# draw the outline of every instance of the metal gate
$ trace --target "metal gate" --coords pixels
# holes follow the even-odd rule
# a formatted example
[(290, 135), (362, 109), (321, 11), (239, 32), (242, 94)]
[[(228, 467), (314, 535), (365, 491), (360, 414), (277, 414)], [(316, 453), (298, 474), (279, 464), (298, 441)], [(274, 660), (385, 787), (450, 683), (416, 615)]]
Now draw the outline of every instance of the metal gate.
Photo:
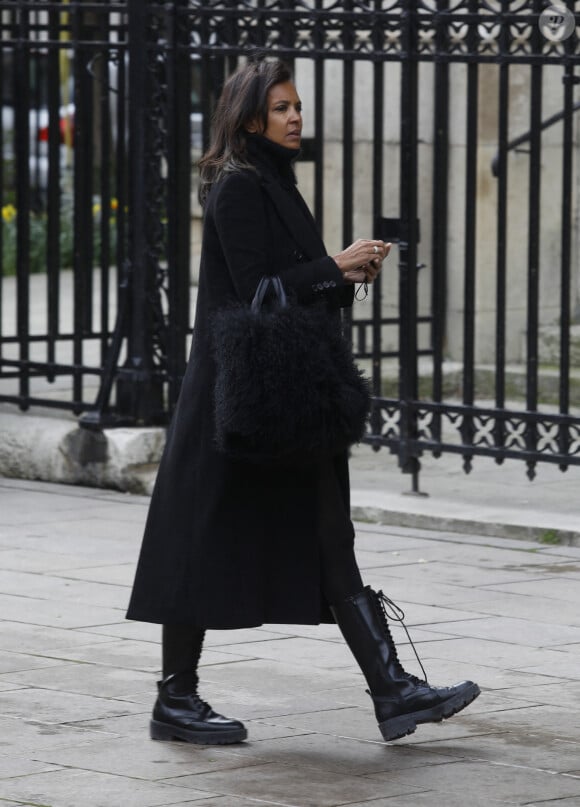
[[(0, 383), (18, 385), (0, 397), (24, 407), (47, 404), (84, 412), (82, 423), (97, 429), (109, 424), (164, 422), (171, 413), (183, 372), (191, 323), (189, 300), (191, 216), (197, 212), (190, 164), (209, 137), (211, 111), (224, 78), (242, 59), (273, 55), (291, 62), (305, 109), (305, 143), (298, 178), (332, 251), (359, 237), (378, 236), (396, 244), (382, 277), (346, 323), (357, 354), (372, 376), (375, 399), (367, 443), (397, 453), (402, 470), (417, 476), (422, 452), (462, 454), (466, 471), (475, 455), (524, 459), (531, 477), (537, 461), (580, 465), (580, 417), (576, 406), (574, 326), (578, 313), (577, 220), (575, 69), (580, 60), (577, 33), (562, 29), (574, 15), (575, 2), (557, 3), (555, 11), (539, 0), (342, 0), (208, 0), (135, 0), (101, 3), (0, 0), (3, 49), (13, 56), (20, 108), (14, 128), (18, 251), (15, 332), (0, 327)], [(63, 203), (59, 152), (62, 100), (54, 86), (47, 106), (48, 178), (46, 293), (48, 327), (35, 333), (30, 325), (30, 108), (27, 66), (34, 48), (43, 52), (57, 77), (62, 53), (71, 53), (74, 90), (72, 329), (63, 329), (57, 244)], [(94, 205), (108, 211), (114, 198), (115, 256), (110, 255), (111, 229), (101, 221), (96, 261)], [(72, 379), (71, 396), (45, 394), (46, 380)], [(114, 169), (95, 171), (95, 142), (103, 164)], [(58, 361), (56, 353), (65, 342), (73, 353)], [(543, 367), (545, 343), (551, 344), (547, 377)], [(98, 391), (85, 387), (91, 374), (99, 379)], [(95, 323), (94, 288), (102, 302)], [(92, 363), (87, 359), (95, 342), (100, 348)], [(5, 171), (0, 180), (5, 206)], [(95, 109), (104, 125), (95, 128)]]
[(14, 403), (24, 410), (33, 405), (72, 410), (77, 414), (92, 405), (107, 362), (116, 313), (117, 293), (127, 256), (128, 191), (126, 90), (127, 84), (127, 17), (122, 4), (47, 2), (20, 2), (1, 0), (0, 5), (0, 91), (2, 99), (0, 198), (2, 215), (0, 241), (0, 400)]

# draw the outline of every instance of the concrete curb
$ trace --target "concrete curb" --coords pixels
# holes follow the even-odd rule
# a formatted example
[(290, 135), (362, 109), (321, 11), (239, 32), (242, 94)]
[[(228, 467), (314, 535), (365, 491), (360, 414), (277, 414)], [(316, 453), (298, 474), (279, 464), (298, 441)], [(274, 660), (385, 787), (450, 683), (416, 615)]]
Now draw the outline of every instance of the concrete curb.
[(352, 520), (388, 526), (395, 526), (416, 529), (421, 529), (508, 539), (537, 542), (544, 545), (580, 546), (580, 532), (553, 527), (536, 527), (531, 525), (469, 519), (439, 515), (428, 515), (415, 512), (361, 505), (357, 506), (355, 498), (351, 507)]

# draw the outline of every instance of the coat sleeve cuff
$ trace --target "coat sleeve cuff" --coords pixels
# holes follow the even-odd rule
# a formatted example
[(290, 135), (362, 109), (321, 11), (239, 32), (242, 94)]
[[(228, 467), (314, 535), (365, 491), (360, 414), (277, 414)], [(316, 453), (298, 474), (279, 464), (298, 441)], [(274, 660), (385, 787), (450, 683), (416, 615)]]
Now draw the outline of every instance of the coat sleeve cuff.
[(338, 308), (346, 303), (341, 302), (342, 298), (348, 301), (349, 293), (353, 286), (345, 281), (342, 273), (333, 259), (328, 256), (302, 264), (298, 264), (288, 269), (285, 275), (285, 279), (288, 284), (295, 292), (299, 300), (306, 303), (324, 299)]

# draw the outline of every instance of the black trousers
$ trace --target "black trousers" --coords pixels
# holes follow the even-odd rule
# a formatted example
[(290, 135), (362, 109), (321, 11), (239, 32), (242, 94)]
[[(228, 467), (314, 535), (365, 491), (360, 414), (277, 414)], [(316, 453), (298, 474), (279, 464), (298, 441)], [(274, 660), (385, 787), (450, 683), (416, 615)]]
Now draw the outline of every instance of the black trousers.
[[(325, 598), (329, 604), (336, 604), (348, 597), (361, 592), (364, 586), (354, 553), (354, 531), (333, 465), (330, 461), (322, 466), (319, 481), (319, 498), (320, 504), (318, 530), (321, 587)], [(185, 691), (197, 686), (197, 666), (199, 662), (205, 631), (191, 626), (163, 625), (162, 637), (163, 677), (177, 675)]]

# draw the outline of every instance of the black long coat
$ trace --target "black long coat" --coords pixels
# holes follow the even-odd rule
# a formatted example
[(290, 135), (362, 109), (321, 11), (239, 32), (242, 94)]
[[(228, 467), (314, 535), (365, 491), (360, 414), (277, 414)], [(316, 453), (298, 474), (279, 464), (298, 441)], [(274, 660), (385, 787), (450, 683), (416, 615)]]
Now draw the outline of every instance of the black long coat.
[[(343, 516), (350, 529), (348, 467), (346, 454), (334, 457), (330, 462), (293, 468), (268, 468), (229, 459), (214, 449), (212, 389), (215, 371), (209, 348), (208, 323), (212, 312), (230, 300), (250, 300), (262, 275), (282, 272), (287, 287), (306, 303), (325, 297), (333, 308), (352, 304), (352, 287), (344, 282), (340, 270), (326, 252), (309, 211), (279, 159), (275, 149), (252, 146), (257, 171), (244, 170), (226, 175), (212, 190), (206, 206), (194, 337), (191, 353), (153, 493), (128, 614), (129, 619), (168, 624), (187, 624), (208, 628), (250, 627), (268, 623), (314, 624), (332, 619), (321, 594), (318, 549), (318, 532), (322, 505)], [(336, 473), (336, 502), (320, 501), (319, 489), (321, 473)]]

